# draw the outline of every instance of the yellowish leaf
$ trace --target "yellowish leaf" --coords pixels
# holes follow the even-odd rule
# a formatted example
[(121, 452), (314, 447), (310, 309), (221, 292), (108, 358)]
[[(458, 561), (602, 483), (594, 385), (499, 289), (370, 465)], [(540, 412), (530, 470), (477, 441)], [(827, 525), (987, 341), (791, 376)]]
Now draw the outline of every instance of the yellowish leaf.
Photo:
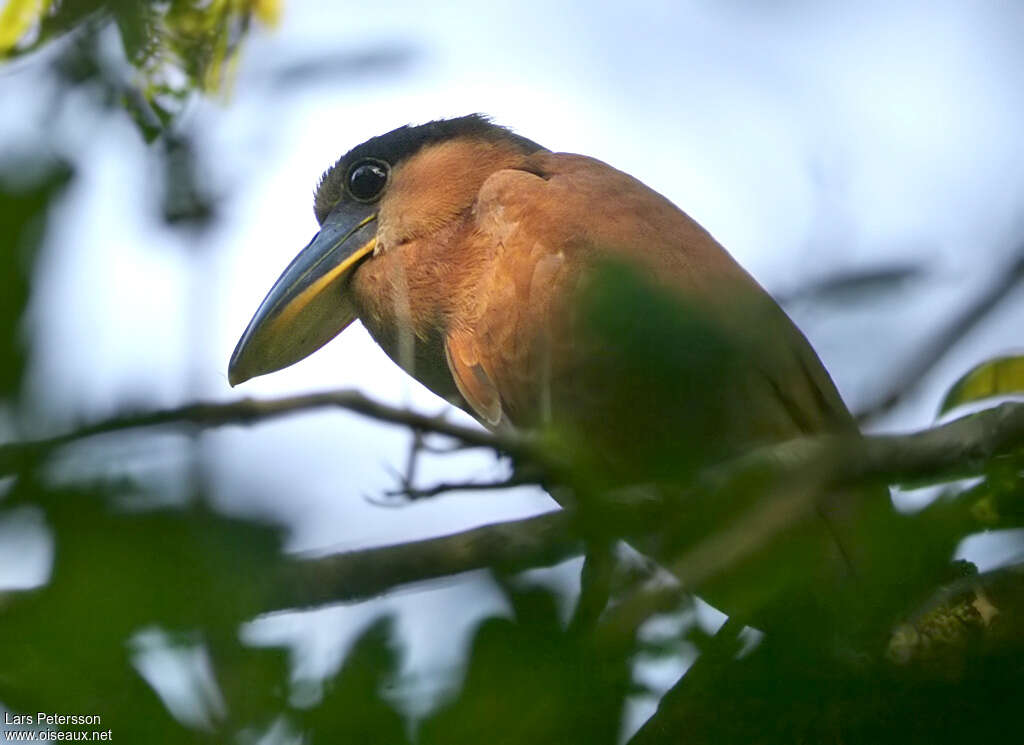
[(960, 405), (993, 397), (1018, 393), (1024, 394), (1024, 356), (1007, 356), (993, 359), (976, 366), (957, 381), (948, 392), (939, 410), (940, 415)]
[(280, 19), (281, 11), (281, 4), (280, 0), (254, 0), (253, 9), (256, 16), (263, 24), (269, 27), (275, 27)]
[(0, 14), (0, 55), (4, 55), (14, 48), (32, 26), (42, 16), (49, 4), (47, 0), (9, 0)]

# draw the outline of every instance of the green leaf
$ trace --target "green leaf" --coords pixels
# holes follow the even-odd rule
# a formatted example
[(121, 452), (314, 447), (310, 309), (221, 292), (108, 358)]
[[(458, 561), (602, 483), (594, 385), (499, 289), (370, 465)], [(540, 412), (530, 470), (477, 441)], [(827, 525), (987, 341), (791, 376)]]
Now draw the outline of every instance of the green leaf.
[(325, 683), (325, 694), (319, 705), (309, 710), (297, 712), (304, 735), (303, 742), (318, 745), (322, 743), (380, 743), (388, 745), (408, 745), (406, 721), (389, 699), (387, 693), (397, 676), (401, 660), (401, 651), (395, 639), (394, 619), (389, 616), (382, 616), (373, 621), (361, 634), (353, 645), (337, 675)]
[(1024, 356), (1019, 355), (995, 358), (978, 365), (963, 376), (952, 386), (942, 403), (938, 412), (940, 416), (952, 409), (967, 403), (1004, 395), (1024, 392)]
[(630, 690), (629, 650), (596, 642), (593, 636), (576, 634), (565, 629), (558, 618), (556, 596), (544, 588), (505, 588), (513, 618), (490, 617), (475, 631), (461, 689), (423, 721), (416, 740), (422, 745), (475, 745), (482, 742), (510, 745), (553, 743), (561, 745), (613, 745), (619, 740), (624, 702)]
[(27, 159), (7, 158), (0, 162), (0, 399), (16, 396), (20, 389), (28, 343), (22, 328), (23, 313), (29, 300), (36, 256), (45, 234), (52, 204), (57, 200), (73, 176), (70, 165), (62, 161), (32, 165)]
[(984, 480), (958, 495), (956, 499), (969, 508), (970, 516), (977, 522), (978, 526), (987, 530), (1019, 528), (1024, 525), (1024, 457), (1011, 457), (990, 462)]
[(198, 500), (182, 508), (126, 509), (120, 506), (130, 495), (89, 488), (52, 489), (21, 478), (7, 495), (4, 503), (41, 507), (54, 545), (53, 572), (44, 586), (8, 597), (0, 609), (0, 701), (17, 712), (63, 711), (98, 715), (119, 741), (137, 743), (229, 743), (226, 731), (201, 732), (176, 721), (134, 665), (130, 640), (141, 630), (154, 628), (195, 641), (210, 653), (214, 677), (227, 704), (227, 720), (214, 725), (230, 731), (253, 725), (266, 726), (286, 705), (288, 683), (286, 658), (278, 651), (245, 647), (238, 642), (238, 626), (262, 610), (260, 577), (266, 577), (280, 558), (280, 530), (262, 523), (217, 515)]

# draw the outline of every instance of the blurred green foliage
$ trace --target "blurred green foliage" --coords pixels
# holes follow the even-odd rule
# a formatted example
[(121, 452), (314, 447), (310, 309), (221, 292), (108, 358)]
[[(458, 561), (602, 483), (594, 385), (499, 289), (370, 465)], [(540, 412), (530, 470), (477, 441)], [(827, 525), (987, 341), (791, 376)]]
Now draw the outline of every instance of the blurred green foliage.
[(123, 740), (131, 742), (218, 742), (221, 738), (186, 730), (170, 714), (133, 666), (129, 639), (146, 628), (155, 627), (198, 641), (217, 663), (217, 679), (231, 715), (225, 727), (240, 715), (247, 726), (272, 713), (269, 702), (280, 702), (287, 666), (261, 650), (241, 649), (237, 626), (261, 609), (256, 585), (239, 580), (253, 572), (267, 572), (280, 553), (277, 531), (265, 525), (218, 516), (199, 504), (180, 509), (123, 509), (116, 500), (132, 497), (116, 487), (63, 489), (46, 486), (25, 474), (6, 495), (2, 517), (25, 505), (43, 510), (55, 551), (51, 576), (40, 589), (7, 596), (0, 614), (0, 656), (3, 660), (0, 701), (17, 711), (97, 714)]
[(276, 24), (280, 11), (279, 0), (173, 0), (166, 2), (139, 0), (8, 0), (0, 15), (0, 58), (23, 56), (68, 33), (90, 32), (111, 21), (118, 33), (125, 55), (137, 73), (139, 90), (163, 120), (169, 118), (172, 112), (167, 103), (196, 90), (210, 92), (222, 90), (229, 80), (235, 57), (254, 19), (268, 25)]
[(469, 651), (469, 661), (460, 691), (424, 723), (417, 741), (426, 745), (467, 745), (480, 742), (506, 743), (555, 742), (569, 744), (613, 745), (619, 741), (626, 696), (633, 691), (629, 663), (630, 649), (600, 644), (596, 638), (569, 630), (558, 616), (556, 599), (550, 591), (538, 588), (504, 587), (513, 610), (512, 618), (487, 619), (478, 628)]
[[(742, 420), (734, 417), (744, 366), (741, 349), (704, 310), (659, 291), (633, 268), (613, 261), (601, 267), (580, 300), (583, 316), (588, 319), (596, 363), (580, 373), (581, 387), (585, 385), (599, 403), (585, 408), (609, 417), (618, 424), (612, 429), (595, 420), (581, 430), (564, 434), (574, 457), (592, 453), (592, 461), (579, 465), (580, 470), (597, 473), (610, 482), (680, 481), (699, 467), (738, 454), (737, 439), (742, 440), (745, 433), (727, 430), (723, 423)], [(715, 438), (706, 437), (708, 431), (718, 431)]]
[(68, 163), (37, 159), (26, 162), (27, 158), (0, 154), (0, 265), (0, 384), (0, 401), (15, 397), (19, 392), (25, 365), (25, 349), (26, 339), (22, 321), (29, 298), (31, 275), (52, 210), (72, 176), (72, 167)]

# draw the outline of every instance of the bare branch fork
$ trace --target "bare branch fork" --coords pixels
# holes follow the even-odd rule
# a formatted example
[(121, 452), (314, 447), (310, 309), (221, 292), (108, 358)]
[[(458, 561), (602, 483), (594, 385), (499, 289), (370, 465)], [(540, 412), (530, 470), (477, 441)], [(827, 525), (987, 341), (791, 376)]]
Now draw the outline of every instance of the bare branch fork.
[[(443, 494), (461, 491), (492, 491), (508, 489), (523, 485), (538, 484), (544, 474), (535, 468), (527, 472), (520, 466), (508, 478), (486, 481), (441, 482), (425, 488), (416, 486), (417, 467), (422, 453), (447, 454), (466, 448), (464, 444), (440, 448), (429, 446), (423, 430), (415, 429), (411, 440), (404, 473), (390, 468), (398, 483), (397, 488), (385, 492), (384, 497), (389, 498), (401, 497), (408, 501), (429, 498)], [(502, 450), (495, 449), (499, 456), (504, 454)], [(390, 503), (374, 501), (382, 506)]]

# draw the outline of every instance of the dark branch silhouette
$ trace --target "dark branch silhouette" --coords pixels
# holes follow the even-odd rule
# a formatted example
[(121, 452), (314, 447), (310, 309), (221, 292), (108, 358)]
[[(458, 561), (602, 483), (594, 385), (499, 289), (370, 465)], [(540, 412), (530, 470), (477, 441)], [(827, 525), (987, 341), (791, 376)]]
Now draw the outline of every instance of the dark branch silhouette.
[(271, 579), (267, 597), (267, 609), (304, 608), (334, 603), (359, 601), (379, 595), (398, 586), (486, 568), (502, 572), (513, 572), (536, 566), (550, 565), (582, 552), (582, 543), (575, 535), (572, 515), (564, 510), (528, 518), (487, 525), (445, 536), (393, 545), (340, 553), (318, 558), (295, 559), (283, 565), (279, 574)]
[(492, 448), (513, 456), (535, 456), (528, 438), (511, 433), (489, 433), (481, 428), (453, 423), (443, 415), (431, 416), (377, 402), (354, 390), (339, 390), (265, 400), (245, 398), (223, 403), (207, 402), (154, 411), (126, 414), (85, 426), (68, 433), (40, 440), (0, 444), (0, 476), (9, 475), (42, 459), (60, 447), (90, 437), (132, 429), (155, 427), (197, 428), (201, 429), (231, 425), (249, 425), (276, 418), (323, 408), (339, 408), (361, 414), (377, 420), (405, 426), (413, 430), (447, 436), (465, 446)]

